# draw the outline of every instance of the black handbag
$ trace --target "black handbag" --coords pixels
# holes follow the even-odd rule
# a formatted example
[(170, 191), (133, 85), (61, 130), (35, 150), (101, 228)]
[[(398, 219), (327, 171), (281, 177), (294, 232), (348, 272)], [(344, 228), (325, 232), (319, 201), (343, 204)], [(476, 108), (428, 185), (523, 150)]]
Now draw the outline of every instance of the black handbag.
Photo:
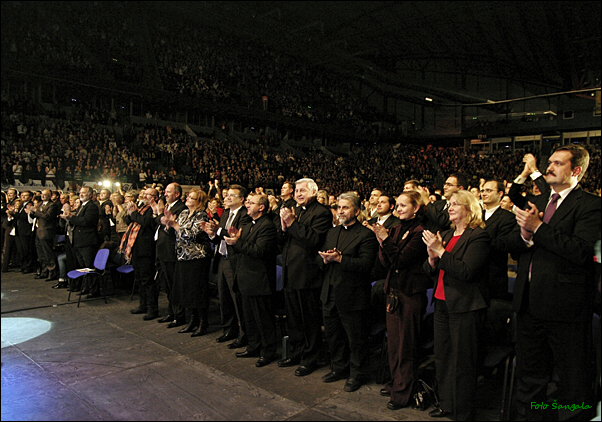
[(415, 384), (414, 390), (414, 394), (412, 396), (412, 403), (411, 408), (417, 410), (423, 411), (429, 408), (432, 404), (435, 408), (439, 408), (439, 401), (435, 389), (422, 379), (418, 379)]
[(401, 304), (401, 302), (398, 291), (394, 290), (396, 289), (391, 289), (389, 294), (387, 295), (386, 300), (386, 309), (387, 313), (393, 314), (397, 313), (398, 310)]

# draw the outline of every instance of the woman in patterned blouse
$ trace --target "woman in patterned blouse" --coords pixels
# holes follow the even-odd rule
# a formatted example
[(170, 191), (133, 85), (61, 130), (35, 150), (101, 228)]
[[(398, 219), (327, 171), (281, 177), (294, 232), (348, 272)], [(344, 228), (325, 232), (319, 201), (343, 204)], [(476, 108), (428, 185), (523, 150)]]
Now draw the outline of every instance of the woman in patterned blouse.
[(201, 228), (201, 222), (210, 221), (205, 210), (208, 199), (206, 193), (198, 189), (194, 189), (189, 192), (185, 203), (188, 209), (181, 212), (177, 219), (167, 210), (161, 222), (168, 227), (173, 227), (176, 232), (176, 251), (177, 261), (175, 269), (172, 296), (173, 305), (187, 308), (190, 315), (190, 323), (178, 333), (192, 333), (192, 337), (205, 335), (209, 326), (207, 312), (209, 304), (208, 285), (211, 256), (211, 249), (209, 237)]

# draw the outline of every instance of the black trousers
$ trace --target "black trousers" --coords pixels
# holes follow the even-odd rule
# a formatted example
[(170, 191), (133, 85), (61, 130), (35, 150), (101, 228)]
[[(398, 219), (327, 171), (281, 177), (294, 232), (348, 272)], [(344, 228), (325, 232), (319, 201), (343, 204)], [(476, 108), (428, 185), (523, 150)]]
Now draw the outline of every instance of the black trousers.
[(34, 270), (34, 259), (35, 257), (33, 247), (33, 235), (16, 235), (16, 242), (18, 251), (21, 261), (21, 271), (30, 271)]
[(139, 303), (141, 309), (147, 309), (149, 313), (152, 312), (158, 312), (158, 290), (157, 283), (155, 279), (156, 269), (155, 271), (154, 256), (132, 256), (132, 262), (135, 279), (139, 285)]
[(340, 373), (349, 370), (349, 378), (360, 378), (367, 379), (369, 375), (369, 350), (368, 346), (369, 328), (369, 315), (368, 310), (363, 310), (344, 312), (337, 308), (331, 288), (328, 299), (323, 308), (323, 316), (326, 340), (331, 355), (332, 371)]
[(474, 416), (473, 412), (477, 378), (478, 333), (485, 316), (486, 309), (459, 313), (449, 312), (445, 300), (436, 300), (434, 316), (434, 350), (440, 405), (442, 410), (453, 413), (456, 420), (472, 420)]
[[(519, 313), (517, 317), (517, 340), (516, 344), (517, 378), (517, 403), (518, 419), (539, 420), (557, 419), (562, 420), (590, 420), (595, 414), (596, 402), (593, 397), (594, 381), (596, 370), (594, 358), (591, 321), (575, 322), (565, 322), (547, 321), (534, 317), (528, 309)], [(547, 399), (546, 395), (547, 385), (555, 369), (559, 379), (556, 400), (558, 405), (580, 405), (589, 409), (558, 409), (551, 411), (552, 406), (548, 403), (547, 409), (532, 404), (546, 404)]]
[(248, 344), (247, 350), (252, 351), (260, 351), (260, 356), (271, 359), (275, 356), (278, 344), (273, 306), (272, 296), (252, 296), (242, 295), (242, 300), (243, 312), (245, 316)]
[(19, 264), (18, 259), (17, 249), (16, 242), (16, 236), (12, 236), (9, 234), (9, 230), (6, 230), (2, 253), (2, 265), (1, 272), (7, 272), (9, 268), (9, 265), (12, 261), (13, 265)]
[(287, 331), (289, 335), (289, 343), (291, 347), (291, 359), (300, 359), (301, 365), (310, 366), (316, 365), (324, 348), (321, 329), (323, 321), (320, 299), (321, 288), (301, 289), (285, 289), (284, 290), (287, 321)]
[(43, 273), (47, 272), (50, 275), (58, 275), (58, 263), (55, 255), (53, 249), (53, 243), (54, 239), (41, 239), (36, 236), (35, 243), (38, 256), (38, 260), (40, 264)]
[(185, 309), (180, 306), (173, 306), (171, 299), (174, 282), (174, 275), (176, 262), (166, 261), (159, 260), (160, 264), (164, 277), (165, 284), (164, 288), (168, 299), (168, 315), (171, 315), (178, 319), (185, 319)]
[(408, 296), (400, 292), (398, 296), (401, 302), (396, 313), (386, 313), (386, 318), (389, 364), (391, 376), (391, 380), (385, 387), (391, 394), (391, 401), (403, 405), (407, 405), (411, 398), (416, 377), (416, 373), (419, 363), (418, 351), (423, 308), (427, 299), (425, 293), (420, 293)]
[(75, 258), (76, 264), (76, 269), (89, 268), (94, 268), (94, 262), (96, 254), (98, 250), (96, 246), (90, 245), (91, 246), (76, 247), (72, 247), (71, 249)]
[(220, 306), (221, 319), (223, 334), (231, 333), (238, 334), (238, 340), (241, 342), (246, 342), (246, 322), (244, 316), (242, 300), (242, 296), (238, 290), (234, 287), (235, 279), (235, 274), (228, 260), (221, 257), (218, 264), (217, 282)]

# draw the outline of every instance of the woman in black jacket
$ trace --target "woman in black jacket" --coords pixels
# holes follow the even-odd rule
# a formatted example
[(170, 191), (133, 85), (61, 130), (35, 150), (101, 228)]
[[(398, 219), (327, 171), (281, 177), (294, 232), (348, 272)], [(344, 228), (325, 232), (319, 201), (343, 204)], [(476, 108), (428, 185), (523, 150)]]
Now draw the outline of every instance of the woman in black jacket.
[(473, 407), (477, 376), (477, 360), (478, 330), (483, 321), (488, 304), (486, 286), (490, 237), (485, 231), (482, 219), (482, 210), (473, 194), (466, 191), (457, 191), (451, 197), (448, 210), (452, 228), (442, 233), (434, 234), (427, 230), (423, 232), (423, 240), (427, 247), (429, 258), (424, 264), (425, 271), (435, 279), (433, 299), (435, 303), (434, 324), (434, 349), (440, 407), (428, 413), (432, 417), (442, 417), (453, 416), (457, 420), (473, 420)]
[(402, 223), (388, 230), (376, 223), (374, 230), (380, 243), (379, 256), (381, 262), (388, 270), (384, 290), (388, 300), (386, 317), (389, 363), (391, 374), (391, 380), (379, 393), (384, 396), (390, 396), (390, 401), (387, 405), (388, 410), (396, 410), (405, 407), (410, 403), (419, 358), (417, 354), (422, 315), (425, 308), (427, 299), (425, 293), (432, 283), (421, 267), (428, 254), (422, 239), (424, 227), (420, 224), (425, 205), (419, 192), (413, 191), (401, 193), (396, 202), (396, 211)]

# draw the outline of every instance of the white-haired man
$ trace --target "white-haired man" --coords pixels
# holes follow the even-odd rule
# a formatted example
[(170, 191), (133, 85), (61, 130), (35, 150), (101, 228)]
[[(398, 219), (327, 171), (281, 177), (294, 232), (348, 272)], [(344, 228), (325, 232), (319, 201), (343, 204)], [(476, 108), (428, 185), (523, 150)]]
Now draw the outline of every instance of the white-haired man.
[(281, 226), (279, 232), (279, 242), (282, 246), (283, 281), (291, 356), (278, 362), (279, 367), (299, 366), (295, 372), (296, 377), (310, 374), (317, 368), (319, 359), (324, 347), (321, 330), (322, 318), (320, 295), (322, 284), (321, 272), (317, 262), (318, 252), (323, 244), (328, 230), (332, 225), (332, 212), (316, 200), (318, 185), (311, 179), (300, 179), (295, 184), (295, 193), (296, 207), (284, 207), (280, 210)]

